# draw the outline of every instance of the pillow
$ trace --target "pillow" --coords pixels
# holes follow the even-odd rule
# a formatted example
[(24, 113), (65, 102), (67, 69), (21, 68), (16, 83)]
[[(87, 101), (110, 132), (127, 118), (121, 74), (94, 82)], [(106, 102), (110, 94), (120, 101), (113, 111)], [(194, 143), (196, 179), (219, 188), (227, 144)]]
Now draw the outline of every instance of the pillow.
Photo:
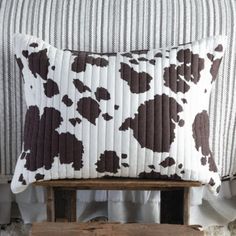
[(14, 39), (15, 49), (15, 57), (21, 71), (24, 87), (27, 109), (25, 118), (24, 139), (22, 150), (17, 162), (11, 186), (13, 192), (18, 193), (24, 190), (32, 182), (52, 179), (97, 178), (110, 176), (119, 177), (183, 180), (199, 181), (204, 184), (208, 184), (213, 193), (219, 192), (220, 184), (220, 179), (209, 144), (209, 119), (208, 114), (209, 96), (221, 62), (225, 45), (225, 37), (217, 36), (170, 48), (114, 53), (97, 53), (66, 50), (60, 50), (33, 36), (16, 34)]

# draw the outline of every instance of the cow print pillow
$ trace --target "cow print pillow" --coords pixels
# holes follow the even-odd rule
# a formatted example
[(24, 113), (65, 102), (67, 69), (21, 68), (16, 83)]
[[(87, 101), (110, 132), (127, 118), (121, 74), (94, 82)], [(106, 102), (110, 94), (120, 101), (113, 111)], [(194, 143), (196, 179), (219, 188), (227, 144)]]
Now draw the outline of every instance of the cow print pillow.
[(117, 177), (145, 178), (200, 181), (208, 185), (213, 192), (218, 193), (220, 186), (220, 179), (209, 144), (209, 127), (208, 106), (211, 89), (216, 78), (223, 54), (225, 43), (225, 38), (221, 36), (212, 37), (191, 43), (170, 48), (113, 53), (96, 53), (57, 49), (41, 40), (32, 36), (17, 34), (15, 38), (15, 57), (22, 75), (27, 106), (27, 110), (25, 118), (24, 139), (22, 151), (18, 159), (11, 187), (14, 194), (23, 191), (30, 183), (41, 180), (83, 178), (98, 178), (110, 176)]

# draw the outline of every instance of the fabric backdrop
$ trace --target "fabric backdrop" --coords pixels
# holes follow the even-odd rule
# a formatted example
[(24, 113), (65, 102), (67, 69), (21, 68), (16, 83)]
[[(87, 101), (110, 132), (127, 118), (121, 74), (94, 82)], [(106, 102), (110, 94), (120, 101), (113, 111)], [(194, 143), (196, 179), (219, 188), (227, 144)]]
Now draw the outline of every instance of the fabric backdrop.
[(0, 174), (3, 178), (10, 177), (14, 170), (16, 159), (20, 152), (22, 140), (23, 123), (25, 112), (25, 105), (23, 97), (22, 82), (19, 78), (20, 74), (15, 62), (13, 52), (13, 33), (18, 32), (31, 34), (39, 37), (57, 47), (98, 52), (109, 52), (156, 48), (164, 46), (171, 46), (218, 34), (228, 35), (228, 47), (226, 51), (224, 62), (221, 66), (220, 72), (211, 98), (210, 113), (211, 146), (222, 177), (228, 177), (236, 173), (236, 104), (235, 100), (236, 88), (235, 72), (236, 68), (236, 50), (235, 46), (236, 40), (236, 17), (235, 0), (111, 0), (7, 0), (0, 0), (0, 122)]

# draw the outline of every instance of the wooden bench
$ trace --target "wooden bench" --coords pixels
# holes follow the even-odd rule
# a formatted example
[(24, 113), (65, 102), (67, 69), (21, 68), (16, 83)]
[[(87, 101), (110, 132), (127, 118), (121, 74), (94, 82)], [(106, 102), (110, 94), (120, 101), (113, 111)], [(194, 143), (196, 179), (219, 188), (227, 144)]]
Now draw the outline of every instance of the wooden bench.
[(204, 235), (203, 231), (200, 231), (197, 226), (174, 225), (160, 224), (130, 224), (108, 223), (62, 223), (51, 223), (45, 222), (43, 223), (34, 223), (31, 230), (31, 236), (78, 236), (102, 236), (106, 235), (113, 236), (151, 236), (155, 235), (162, 236), (182, 236), (186, 235), (190, 236), (202, 236)]
[(160, 221), (163, 225), (164, 223), (179, 224), (183, 224), (188, 225), (189, 219), (189, 188), (194, 187), (201, 186), (201, 182), (185, 181), (177, 181), (155, 180), (140, 179), (120, 178), (110, 178), (108, 179), (79, 179), (42, 181), (34, 183), (34, 185), (46, 187), (47, 193), (47, 219), (49, 222), (53, 222), (57, 221), (55, 210), (55, 205), (57, 205), (57, 199), (55, 196), (59, 195), (64, 195), (66, 200), (65, 213), (65, 217), (69, 223), (76, 221), (76, 190), (161, 190), (161, 206)]

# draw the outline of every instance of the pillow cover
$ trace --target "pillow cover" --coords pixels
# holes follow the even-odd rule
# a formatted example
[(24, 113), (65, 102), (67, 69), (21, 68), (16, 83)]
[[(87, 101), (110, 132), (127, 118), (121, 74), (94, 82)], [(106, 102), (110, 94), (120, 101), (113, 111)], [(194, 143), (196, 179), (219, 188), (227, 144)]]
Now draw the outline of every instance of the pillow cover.
[(225, 37), (217, 36), (171, 48), (113, 53), (103, 53), (80, 52), (68, 50), (60, 50), (33, 36), (15, 34), (15, 57), (23, 76), (27, 110), (25, 118), (24, 141), (21, 154), (18, 159), (11, 185), (12, 191), (16, 193), (23, 191), (30, 183), (43, 180), (71, 178), (99, 178), (109, 176), (119, 177), (187, 180), (199, 181), (209, 185), (210, 189), (215, 193), (219, 192), (220, 180), (216, 165), (209, 144), (209, 123), (208, 112), (209, 98), (212, 85), (216, 78), (223, 54), (225, 42)]

